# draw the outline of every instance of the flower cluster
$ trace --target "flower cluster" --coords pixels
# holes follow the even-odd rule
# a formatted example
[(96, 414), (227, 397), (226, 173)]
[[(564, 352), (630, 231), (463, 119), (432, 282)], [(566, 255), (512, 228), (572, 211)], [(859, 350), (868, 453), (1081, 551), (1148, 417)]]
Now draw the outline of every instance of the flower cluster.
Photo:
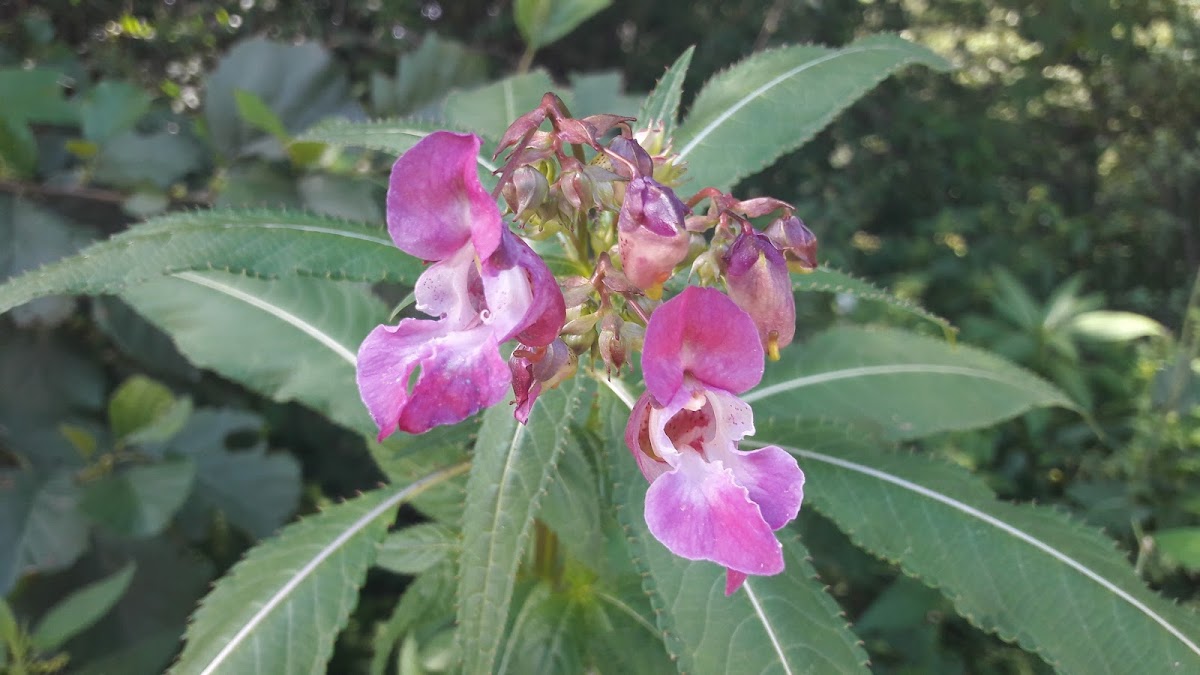
[[(384, 438), (397, 430), (416, 433), (461, 420), (514, 394), (516, 419), (525, 423), (539, 395), (575, 374), (582, 358), (603, 364), (610, 377), (620, 373), (632, 354), (641, 351), (645, 391), (634, 407), (626, 431), (626, 444), (649, 483), (644, 514), (650, 532), (674, 553), (688, 559), (713, 561), (728, 568), (726, 593), (733, 593), (748, 575), (776, 575), (785, 565), (774, 532), (796, 517), (802, 499), (803, 475), (793, 457), (774, 445), (744, 452), (737, 443), (754, 431), (752, 409), (737, 396), (760, 382), (766, 358), (774, 359), (794, 339), (796, 318), (789, 274), (815, 268), (816, 240), (787, 203), (770, 198), (741, 199), (704, 187), (685, 201), (675, 191), (686, 169), (658, 127), (633, 134), (628, 117), (607, 114), (573, 119), (557, 96), (547, 94), (538, 107), (517, 119), (502, 137), (495, 156), (508, 151), (490, 195), (478, 174), (479, 137), (448, 132), (431, 133), (399, 158), (392, 169), (387, 200), (387, 229), (399, 249), (430, 263), (415, 285), (415, 309), (431, 318), (405, 318), (394, 326), (380, 325), (365, 338), (358, 355), (358, 384), (364, 402)], [(540, 249), (559, 248), (559, 278), (526, 240)], [(687, 269), (689, 285), (666, 300), (668, 282)], [(501, 345), (516, 340), (507, 362)]]

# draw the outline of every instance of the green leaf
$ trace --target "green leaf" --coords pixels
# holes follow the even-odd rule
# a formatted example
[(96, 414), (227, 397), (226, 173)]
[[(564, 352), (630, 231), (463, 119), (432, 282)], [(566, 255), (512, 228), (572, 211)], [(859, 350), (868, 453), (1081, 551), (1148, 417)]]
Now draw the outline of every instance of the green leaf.
[(301, 488), (301, 468), (295, 457), (285, 452), (267, 453), (265, 442), (260, 440), (251, 447), (234, 450), (226, 444), (230, 435), (252, 433), (260, 437), (265, 434), (265, 422), (257, 416), (240, 410), (219, 410), (201, 409), (195, 413), (184, 428), (166, 445), (165, 454), (186, 456), (196, 463), (195, 487), (179, 518), (181, 527), (191, 535), (204, 536), (211, 523), (211, 512), (218, 509), (230, 523), (256, 538), (264, 538), (272, 533), (294, 513), (299, 503)]
[(588, 458), (589, 453), (581, 443), (570, 443), (564, 448), (552, 480), (549, 484), (539, 516), (547, 526), (557, 534), (562, 545), (576, 558), (587, 563), (594, 571), (601, 571), (597, 563), (603, 559), (604, 551), (602, 516), (597, 506), (601, 501), (598, 479)]
[[(219, 269), (267, 278), (297, 275), (366, 281), (413, 283), (422, 271), (420, 262), (395, 248), (387, 234), (379, 229), (312, 215), (266, 211), (223, 211), (219, 210), (171, 215), (145, 222), (106, 241), (92, 245), (76, 257), (31, 271), (0, 286), (0, 313), (33, 299), (56, 294), (97, 294), (118, 292), (133, 285), (180, 272)], [(0, 240), (4, 234), (0, 220)]]
[(484, 56), (467, 48), (457, 41), (439, 37), (435, 32), (425, 34), (419, 47), (414, 51), (400, 56), (397, 65), (397, 74), (394, 80), (378, 74), (372, 74), (371, 85), (372, 108), (375, 114), (398, 115), (410, 114), (433, 104), (454, 88), (472, 85), (486, 79), (488, 63)]
[(382, 205), (384, 201), (384, 191), (370, 182), (351, 176), (324, 174), (309, 174), (298, 181), (297, 188), (306, 207), (318, 213), (355, 222), (368, 223), (385, 223), (385, 215)]
[(866, 672), (867, 657), (832, 598), (827, 595), (808, 561), (805, 549), (781, 531), (786, 563), (785, 572), (771, 577), (750, 577), (739, 591), (729, 597), (724, 596), (725, 570), (712, 562), (684, 560), (672, 554), (650, 534), (643, 517), (646, 481), (623, 448), (624, 425), (634, 398), (616, 381), (602, 400), (603, 419), (608, 420), (606, 445), (619, 517), (630, 541), (634, 560), (644, 573), (643, 587), (650, 596), (668, 651), (678, 660), (680, 672), (705, 670), (749, 672), (822, 673)]
[(540, 582), (526, 597), (514, 620), (504, 653), (496, 670), (499, 674), (516, 673), (585, 673), (582, 637), (575, 626), (579, 621), (579, 608), (568, 594), (556, 593), (548, 583)]
[(793, 282), (792, 286), (794, 291), (815, 291), (848, 294), (861, 299), (880, 302), (925, 319), (939, 326), (948, 335), (953, 335), (957, 331), (948, 320), (930, 312), (914, 302), (896, 296), (873, 285), (869, 282), (839, 270), (822, 266), (808, 273), (792, 276)]
[(583, 402), (590, 401), (593, 389), (589, 378), (577, 377), (538, 397), (526, 426), (514, 421), (511, 407), (500, 405), (487, 410), (476, 444), (463, 519), (463, 542), (459, 590), (458, 635), (464, 659), (463, 672), (489, 672), (495, 667), (511, 602), (517, 571), (546, 487), (552, 479), (558, 459), (567, 444), (576, 442), (571, 425), (589, 412)]
[(891, 439), (912, 439), (943, 431), (979, 428), (1041, 406), (1057, 406), (1077, 410), (1075, 404), (1053, 385), (995, 356), (979, 350), (897, 330), (842, 327), (822, 332), (803, 344), (796, 344), (783, 351), (783, 359), (767, 368), (763, 383), (742, 397), (746, 402), (753, 403), (757, 419), (806, 417), (844, 420), (874, 425)]
[(1052, 509), (999, 503), (983, 482), (957, 467), (913, 454), (880, 451), (874, 444), (849, 441), (845, 434), (822, 434), (782, 420), (761, 425), (753, 446), (777, 444), (796, 455), (806, 475), (806, 500), (839, 525), (860, 547), (900, 565), (906, 573), (937, 587), (954, 602), (957, 611), (972, 622), (1043, 656), (1058, 671), (1072, 673), (1144, 673), (1148, 667), (1181, 672), (1200, 671), (1200, 627), (1193, 616), (1149, 592), (1111, 541)]
[(1077, 335), (1084, 338), (1098, 341), (1115, 342), (1130, 341), (1145, 337), (1156, 337), (1169, 336), (1169, 331), (1160, 323), (1146, 316), (1130, 312), (1097, 310), (1078, 314), (1070, 321), (1070, 329)]
[(1178, 527), (1156, 531), (1153, 535), (1154, 543), (1159, 553), (1171, 563), (1179, 566), (1193, 573), (1200, 571), (1200, 527)]
[[(396, 433), (382, 445), (368, 439), (368, 446), (381, 469), (395, 483), (407, 483), (426, 473), (433, 467), (449, 462), (467, 461), (479, 427), (479, 415), (455, 425), (438, 427), (417, 436)], [(465, 500), (465, 477), (455, 480), (447, 481), (427, 491), (413, 501), (413, 506), (429, 517), (457, 529), (461, 523)]]
[(370, 675), (382, 675), (386, 672), (389, 659), (395, 646), (405, 634), (425, 623), (434, 623), (442, 625), (452, 622), (454, 613), (455, 592), (457, 584), (455, 577), (457, 566), (448, 563), (439, 565), (419, 575), (408, 585), (390, 617), (378, 627), (372, 643), (372, 657), (369, 669)]
[(79, 509), (79, 492), (69, 472), (63, 471), (47, 476), (39, 475), (32, 471), (0, 470), (0, 595), (6, 594), (18, 578), (31, 572), (53, 572), (70, 566), (87, 548), (88, 525)]
[[(0, 195), (0, 279), (6, 279), (0, 287), (0, 306), (3, 312), (12, 307), (3, 305), (4, 290), (14, 283), (8, 278), (57, 260), (78, 250), (90, 237), (87, 233), (56, 213), (23, 199)], [(64, 319), (72, 313), (75, 302), (62, 298), (45, 298), (13, 314), (20, 325), (34, 322), (55, 323)], [(23, 302), (38, 296), (28, 296)]]
[(125, 81), (103, 80), (89, 91), (80, 107), (83, 135), (85, 139), (101, 145), (121, 132), (130, 130), (149, 109), (152, 99), (141, 89)]
[(285, 144), (290, 140), (290, 136), (282, 121), (258, 95), (250, 91), (235, 88), (233, 94), (238, 113), (248, 124), (275, 137)]
[(208, 157), (204, 148), (190, 136), (163, 131), (146, 134), (130, 131), (113, 138), (103, 146), (96, 158), (92, 174), (96, 182), (119, 187), (134, 189), (149, 186), (162, 190), (166, 190), (189, 174), (207, 165)]
[(135, 565), (130, 563), (114, 574), (79, 589), (54, 606), (39, 622), (31, 636), (32, 644), (42, 652), (51, 652), (56, 650), (72, 637), (92, 626), (111, 610), (128, 588), (133, 578)]
[(672, 138), (675, 130), (682, 93), (683, 84), (695, 50), (694, 45), (687, 48), (657, 82), (654, 88), (643, 102), (637, 116), (637, 129), (646, 129), (656, 123), (662, 123), (666, 139)]
[(387, 535), (380, 545), (375, 564), (379, 567), (398, 574), (420, 574), (444, 560), (449, 556), (455, 556), (460, 547), (459, 533), (446, 526), (436, 523), (424, 523), (405, 528)]
[(5, 101), (0, 113), (0, 118), (23, 123), (28, 122), (57, 125), (73, 125), (78, 123), (78, 111), (64, 96), (63, 74), (56, 70), (45, 68), (6, 68), (0, 70), (0, 101)]
[(578, 119), (589, 115), (606, 113), (632, 116), (636, 114), (641, 99), (623, 93), (624, 84), (621, 72), (615, 70), (572, 75), (571, 80), (571, 114)]
[(529, 49), (536, 49), (554, 42), (569, 33), (582, 23), (611, 4), (611, 0), (516, 0), (514, 7), (515, 22)]
[[(454, 130), (453, 125), (406, 119), (368, 122), (351, 122), (332, 120), (317, 125), (300, 136), (301, 140), (326, 143), (333, 145), (360, 147), (384, 152), (392, 156), (398, 156), (434, 131), (449, 129)], [(495, 147), (495, 142), (485, 136), (477, 160), (479, 177), (483, 185), (489, 189), (495, 185), (496, 178), (492, 173), (499, 169), (499, 163), (491, 158), (490, 149)]]
[[(110, 399), (108, 407), (109, 425), (115, 437), (122, 439), (154, 425), (170, 413), (175, 406), (176, 400), (170, 389), (158, 382), (141, 375), (134, 375), (121, 384)], [(185, 416), (174, 429), (165, 429), (163, 435), (155, 440), (165, 440), (179, 430), (187, 420)]]
[(386, 308), (362, 286), (302, 277), (262, 280), (218, 272), (187, 272), (126, 290), (122, 298), (172, 338), (182, 353), (195, 364), (221, 373), (276, 401), (297, 400), (328, 416), (333, 421), (370, 436), (377, 432), (362, 405), (355, 380), (356, 351), (360, 342), (386, 315)]
[(196, 466), (189, 460), (174, 460), (158, 464), (136, 466), (102, 478), (87, 486), (80, 505), (90, 518), (118, 534), (138, 538), (151, 536), (161, 532), (183, 504), (191, 492)]
[(530, 111), (539, 105), (543, 95), (554, 88), (553, 81), (545, 71), (539, 69), (528, 73), (517, 75), (471, 90), (453, 92), (447, 97), (445, 107), (445, 118), (453, 127), (472, 130), (488, 138), (500, 138), (508, 127), (519, 116)]
[(220, 61), (205, 84), (204, 117), (212, 143), (223, 156), (231, 158), (247, 155), (263, 155), (275, 158), (283, 158), (283, 148), (277, 138), (266, 136), (240, 114), (236, 94), (238, 90), (255, 94), (280, 121), (286, 132), (293, 135), (327, 117), (336, 116), (361, 117), (361, 111), (352, 98), (348, 79), (326, 48), (315, 42), (295, 45), (272, 42), (261, 38), (253, 38), (238, 43)]
[(728, 191), (743, 178), (771, 165), (776, 159), (806, 142), (843, 110), (895, 70), (914, 62), (941, 69), (948, 67), (943, 59), (925, 48), (892, 35), (876, 35), (837, 49), (814, 46), (796, 46), (756, 53), (712, 78), (698, 95), (675, 138), (676, 149), (689, 166), (687, 177), (696, 189), (709, 185)]
[(403, 488), (385, 488), (328, 509), (287, 527), (277, 536), (255, 548), (224, 577), (206, 598), (189, 623), (184, 651), (170, 672), (174, 674), (321, 672), (332, 652), (334, 639), (348, 619), (375, 552), (399, 505), (432, 486), (468, 470), (462, 464), (445, 468)]
[(38, 160), (38, 147), (36, 139), (27, 125), (23, 122), (0, 117), (0, 168), (22, 177), (30, 177), (36, 173)]

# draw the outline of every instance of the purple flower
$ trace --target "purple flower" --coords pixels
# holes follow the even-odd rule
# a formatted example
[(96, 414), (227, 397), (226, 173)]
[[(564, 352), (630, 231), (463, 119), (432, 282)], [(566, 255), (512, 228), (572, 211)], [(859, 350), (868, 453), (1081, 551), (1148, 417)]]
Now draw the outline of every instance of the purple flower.
[(675, 266), (685, 259), (689, 250), (690, 237), (684, 226), (686, 208), (671, 189), (650, 178), (638, 176), (629, 182), (618, 218), (618, 245), (625, 275), (638, 288), (644, 290), (657, 286), (669, 278)]
[(772, 360), (779, 360), (779, 350), (794, 341), (796, 314), (790, 274), (785, 256), (767, 236), (748, 230), (738, 235), (724, 256), (726, 281), (731, 299), (750, 316), (756, 326), (763, 345)]
[(655, 311), (646, 330), (643, 353), (643, 369), (647, 390), (634, 406), (626, 432), (626, 442), (650, 484), (645, 501), (645, 518), (651, 533), (676, 555), (693, 560), (708, 560), (727, 567), (726, 595), (734, 593), (748, 575), (774, 575), (784, 570), (783, 549), (773, 533), (796, 517), (802, 500), (804, 477), (793, 456), (774, 445), (747, 452), (738, 449), (738, 441), (754, 432), (752, 410), (736, 395), (759, 383), (763, 372), (763, 349), (754, 322), (725, 295), (712, 288), (690, 287)]
[(481, 140), (477, 136), (435, 131), (400, 157), (393, 166), (387, 198), (387, 229), (399, 249), (433, 264), (418, 278), (415, 288), (416, 308), (436, 319), (405, 319), (395, 326), (380, 325), (369, 334), (359, 349), (357, 379), (361, 396), (380, 431), (380, 440), (398, 429), (419, 434), (435, 426), (455, 423), (503, 399), (513, 378), (498, 346), (513, 337), (530, 346), (545, 346), (555, 339), (565, 319), (564, 301), (552, 274), (540, 257), (506, 227), (493, 198), (481, 187), (475, 168)]

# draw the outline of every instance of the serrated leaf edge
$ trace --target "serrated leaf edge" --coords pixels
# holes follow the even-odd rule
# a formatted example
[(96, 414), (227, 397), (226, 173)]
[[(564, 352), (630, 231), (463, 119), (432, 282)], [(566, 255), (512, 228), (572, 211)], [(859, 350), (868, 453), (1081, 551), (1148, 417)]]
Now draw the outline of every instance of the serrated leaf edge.
[[(389, 497), (356, 520), (300, 569), (294, 573), (291, 579), (265, 602), (224, 646), (202, 671), (200, 675), (212, 675), (250, 634), (292, 591), (318, 568), (320, 564), (334, 554), (349, 540), (389, 510), (404, 501), (412, 498), (444, 481), (465, 473), (471, 467), (468, 461), (432, 473), (410, 484)], [(230, 578), (237, 571), (236, 567), (224, 578)], [(255, 549), (251, 549), (250, 554), (239, 563), (243, 565)]]
[(790, 453), (810, 460), (829, 464), (875, 478), (948, 506), (1018, 539), (1066, 565), (1111, 593), (1139, 611), (1159, 625), (1199, 657), (1200, 645), (1188, 638), (1183, 632), (1142, 602), (1087, 566), (1039, 539), (989, 514), (961, 501), (895, 475), (855, 462), (814, 451), (746, 439), (743, 443), (758, 448), (775, 445)]

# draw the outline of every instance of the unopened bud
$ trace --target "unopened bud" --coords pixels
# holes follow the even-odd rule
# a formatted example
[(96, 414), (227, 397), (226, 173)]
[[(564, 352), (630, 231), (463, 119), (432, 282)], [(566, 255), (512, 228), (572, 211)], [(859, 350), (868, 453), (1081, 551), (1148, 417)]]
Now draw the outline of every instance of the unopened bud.
[(535, 210), (545, 202), (549, 191), (549, 184), (545, 175), (531, 166), (520, 166), (513, 172), (511, 180), (505, 184), (502, 190), (502, 194), (509, 209), (517, 220), (524, 220)]
[(607, 365), (619, 372), (626, 359), (627, 353), (625, 344), (621, 338), (621, 330), (625, 322), (616, 313), (610, 313), (603, 319), (598, 340), (598, 345), (601, 357)]
[(690, 237), (684, 227), (685, 207), (672, 190), (649, 178), (638, 177), (630, 181), (618, 219), (618, 246), (625, 275), (634, 286), (643, 290), (662, 283), (668, 279), (676, 266), (687, 257)]
[(817, 238), (803, 223), (800, 219), (793, 215), (781, 218), (771, 223), (765, 231), (765, 235), (782, 251), (792, 271), (803, 273), (813, 271), (817, 266)]
[(795, 306), (787, 263), (783, 255), (767, 237), (752, 231), (745, 231), (737, 237), (724, 256), (725, 276), (730, 298), (750, 316), (758, 330), (765, 349), (776, 356), (779, 349), (791, 343), (795, 333)]
[(654, 168), (650, 155), (635, 140), (619, 136), (610, 143), (609, 153), (619, 158), (612, 160), (614, 171), (626, 178), (632, 179), (639, 176), (652, 177)]

